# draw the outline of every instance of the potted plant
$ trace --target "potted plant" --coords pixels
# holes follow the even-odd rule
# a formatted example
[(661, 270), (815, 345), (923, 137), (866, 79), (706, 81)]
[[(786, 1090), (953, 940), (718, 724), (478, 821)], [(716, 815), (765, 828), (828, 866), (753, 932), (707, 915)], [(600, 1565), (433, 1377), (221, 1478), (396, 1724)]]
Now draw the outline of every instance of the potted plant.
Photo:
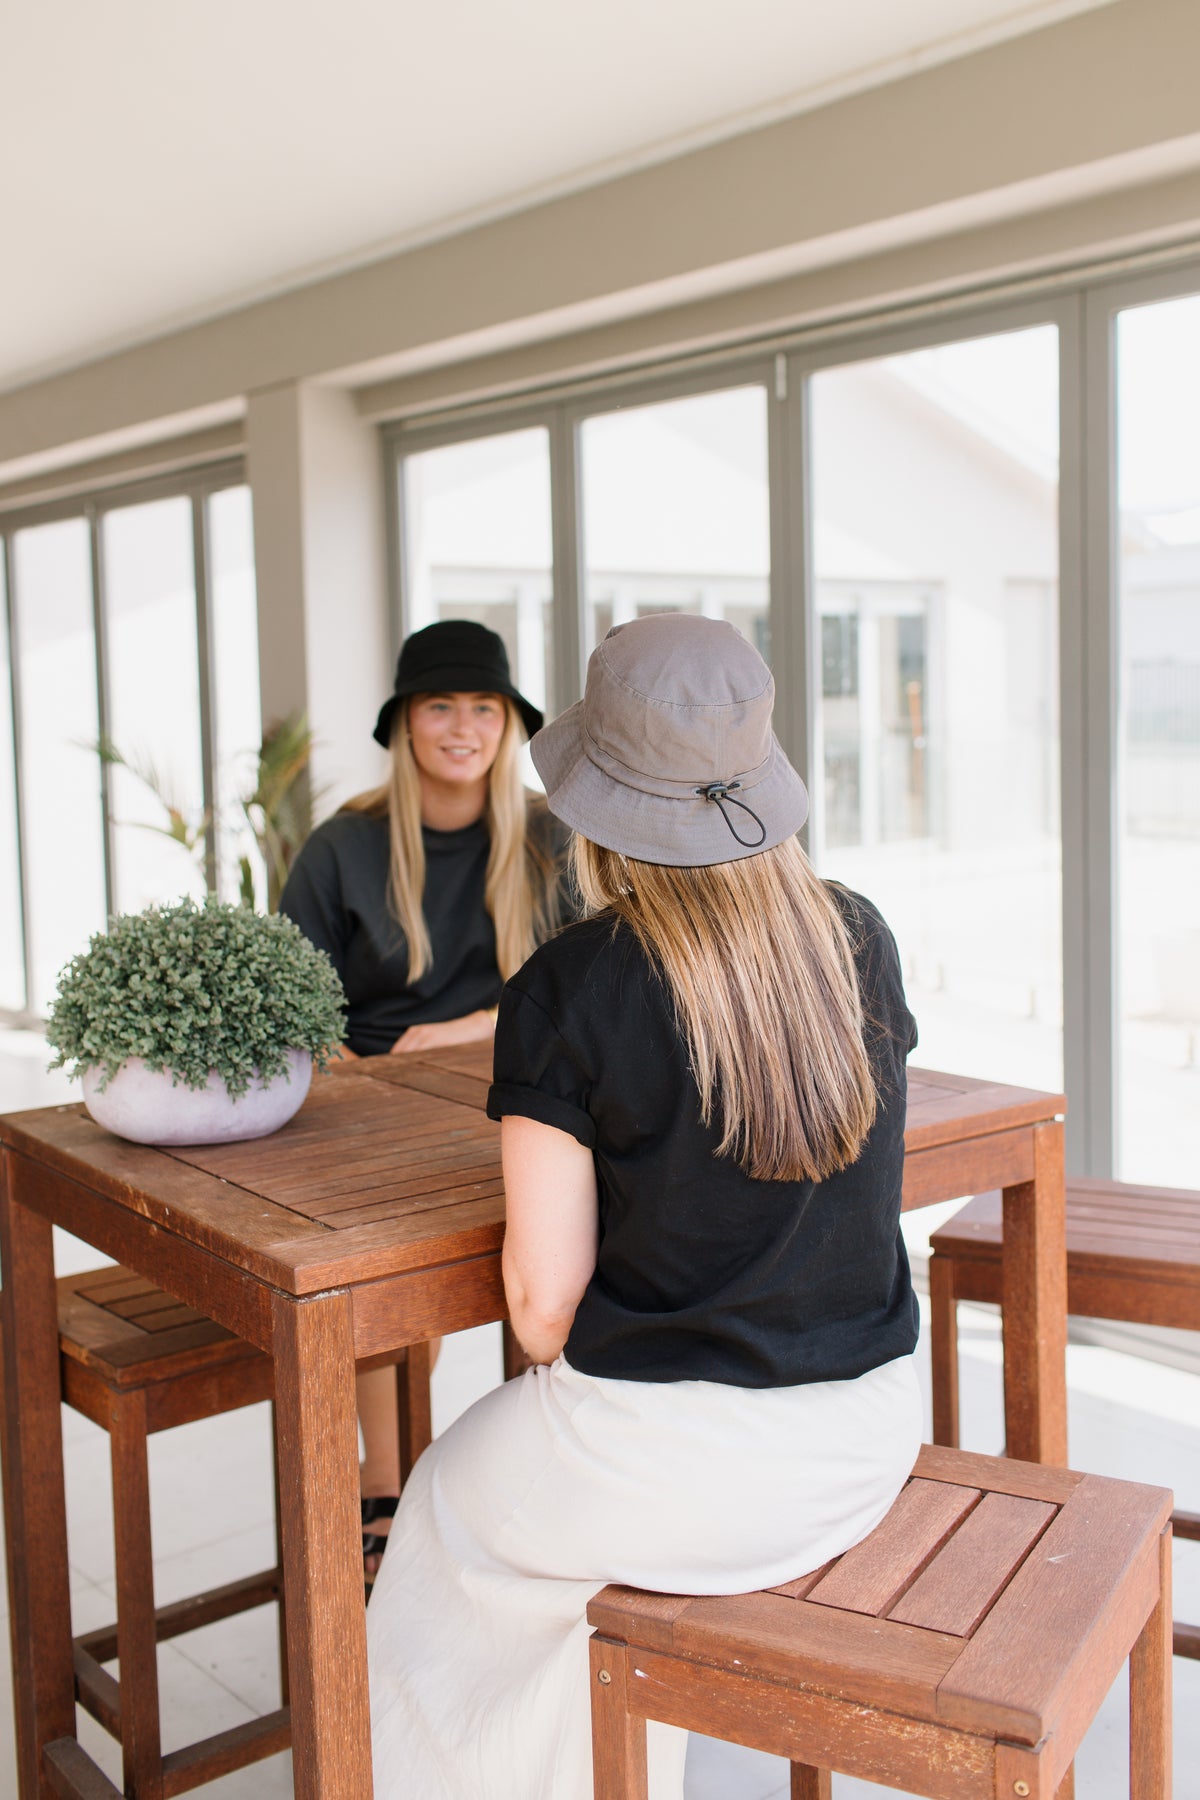
[(338, 976), (324, 953), (316, 950), (289, 919), (211, 900), (199, 906), (191, 900), (117, 917), (62, 973), (47, 1025), (47, 1040), (56, 1053), (51, 1067), (66, 1066), (82, 1079), (84, 1102), (94, 1119), (119, 1136), (156, 1144), (211, 1143), (259, 1136), (278, 1128), (298, 1109), (307, 1093), (314, 1059), (320, 1069), (343, 1034), (344, 997)]

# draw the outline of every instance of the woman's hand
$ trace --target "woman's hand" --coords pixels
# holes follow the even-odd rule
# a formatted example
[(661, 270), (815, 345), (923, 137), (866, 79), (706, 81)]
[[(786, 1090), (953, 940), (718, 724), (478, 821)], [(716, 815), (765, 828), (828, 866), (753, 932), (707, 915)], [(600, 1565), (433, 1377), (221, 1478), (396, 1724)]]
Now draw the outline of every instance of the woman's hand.
[(501, 1142), (507, 1213), (502, 1270), (511, 1323), (520, 1344), (536, 1363), (551, 1363), (566, 1343), (577, 1306), (595, 1269), (598, 1246), (598, 1201), (593, 1153), (567, 1133), (522, 1116), (510, 1115), (502, 1120)]
[(393, 1044), (390, 1054), (402, 1054), (426, 1052), (450, 1045), (490, 1039), (494, 1033), (494, 1020), (492, 1012), (479, 1010), (462, 1017), (445, 1021), (425, 1023), (408, 1028)]

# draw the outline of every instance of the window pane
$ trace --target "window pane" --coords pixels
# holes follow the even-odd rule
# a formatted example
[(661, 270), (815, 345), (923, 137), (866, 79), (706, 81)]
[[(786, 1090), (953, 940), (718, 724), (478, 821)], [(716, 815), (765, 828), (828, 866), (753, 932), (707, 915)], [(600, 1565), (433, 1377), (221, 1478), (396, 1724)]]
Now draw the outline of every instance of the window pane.
[(767, 656), (770, 559), (766, 392), (757, 385), (595, 416), (581, 427), (584, 556), (589, 650), (615, 625), (656, 611), (683, 612), (730, 620)]
[(25, 990), (16, 813), (16, 782), (11, 701), (11, 662), (8, 638), (4, 546), (0, 538), (0, 1008), (19, 1011), (25, 1007)]
[(553, 684), (552, 555), (548, 433), (538, 427), (410, 455), (403, 460), (405, 549), (409, 632), (444, 619), (470, 619), (486, 624), (504, 639), (517, 687), (533, 704), (551, 715), (556, 707)]
[(161, 799), (126, 767), (112, 770), (111, 802), (115, 845), (115, 901), (119, 912), (204, 892), (203, 871), (197, 859), (159, 830), (167, 821), (164, 800), (176, 807), (193, 828), (199, 826), (203, 813), (197, 640), (190, 500), (183, 496), (109, 511), (102, 520), (109, 701), (109, 736), (124, 757), (151, 780)]
[[(261, 876), (261, 861), (239, 805), (239, 797), (253, 791), (262, 732), (252, 510), (249, 486), (237, 486), (214, 493), (207, 501), (211, 625), (214, 678), (212, 701), (215, 727), (219, 878), (223, 898), (236, 899), (240, 887), (239, 857), (248, 855)], [(265, 905), (265, 885), (260, 881), (260, 899)]]
[(88, 524), (80, 517), (19, 531), (14, 535), (15, 609), (22, 703), (21, 762), (30, 905), (29, 927), (34, 970), (33, 1009), (44, 1012), (54, 991), (58, 971), (105, 923), (105, 902), (100, 767), (94, 746), (99, 736)]
[(1194, 1186), (1200, 1052), (1200, 603), (1200, 442), (1196, 430), (1200, 393), (1200, 295), (1122, 313), (1118, 319), (1118, 430), (1121, 825), (1119, 864), (1120, 1034), (1119, 1173), (1133, 1179)]
[(820, 628), (819, 763), (811, 841), (821, 870), (861, 890), (878, 904), (897, 934), (925, 1065), (1037, 1086), (1058, 1087), (1062, 1079), (1059, 779), (1057, 684), (1057, 332), (1047, 327), (846, 366), (812, 378), (815, 586)]

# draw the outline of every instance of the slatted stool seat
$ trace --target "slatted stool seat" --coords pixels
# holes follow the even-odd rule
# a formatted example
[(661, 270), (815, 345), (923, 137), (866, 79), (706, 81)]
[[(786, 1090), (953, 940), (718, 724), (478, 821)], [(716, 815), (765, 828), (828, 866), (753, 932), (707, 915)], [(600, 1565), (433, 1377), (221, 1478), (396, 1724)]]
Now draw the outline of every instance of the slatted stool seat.
[(1130, 1800), (1170, 1800), (1170, 1494), (1166, 1490), (928, 1446), (891, 1512), (868, 1539), (823, 1569), (767, 1592), (720, 1597), (666, 1596), (609, 1586), (589, 1605), (595, 1800), (646, 1800), (645, 1721), (659, 1720), (789, 1758), (793, 1800), (828, 1800), (832, 1770), (939, 1800), (1049, 1800), (1072, 1792), (1072, 1761), (1084, 1733), (1127, 1656), (1130, 1670)]
[[(273, 1398), (271, 1358), (131, 1271), (116, 1265), (59, 1279), (57, 1286), (63, 1400), (111, 1434), (117, 1618), (114, 1625), (75, 1638), (76, 1698), (122, 1746), (125, 1795), (142, 1799), (174, 1796), (285, 1748), (290, 1740), (281, 1574), (276, 1507), (276, 1564), (270, 1569), (156, 1610), (154, 1601), (147, 1435)], [(163, 1756), (161, 1742), (156, 1656), (156, 1643), (271, 1601), (280, 1604), (281, 1709)], [(399, 1371), (404, 1472), (429, 1439), (428, 1348), (419, 1345)], [(81, 1785), (55, 1790), (89, 1796), (102, 1790), (88, 1784), (96, 1767), (80, 1755)], [(117, 1658), (120, 1681), (102, 1665)]]
[[(1153, 1326), (1200, 1330), (1200, 1193), (1073, 1177), (1066, 1186), (1068, 1312), (1076, 1315)], [(1002, 1304), (1001, 1250), (1002, 1206), (998, 1192), (978, 1195), (932, 1236), (930, 1243), (931, 1347), (934, 1441), (951, 1447), (959, 1443), (957, 1307), (959, 1301)], [(1200, 1659), (1200, 1626), (1175, 1622), (1174, 1653)], [(1174, 1536), (1200, 1540), (1200, 1514), (1175, 1511)]]

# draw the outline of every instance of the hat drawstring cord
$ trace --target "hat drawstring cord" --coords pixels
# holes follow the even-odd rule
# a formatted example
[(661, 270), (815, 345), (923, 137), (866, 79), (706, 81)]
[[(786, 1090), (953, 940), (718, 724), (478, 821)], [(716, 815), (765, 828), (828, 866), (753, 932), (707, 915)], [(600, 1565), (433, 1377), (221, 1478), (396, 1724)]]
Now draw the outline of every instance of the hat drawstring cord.
[[(693, 790), (697, 795), (716, 803), (734, 839), (745, 848), (756, 848), (763, 844), (767, 834), (764, 822), (746, 803), (732, 798), (732, 794), (741, 788), (739, 782), (716, 782)], [(726, 809), (734, 805), (748, 814), (759, 828), (759, 836), (752, 840), (740, 835), (730, 814)]]

